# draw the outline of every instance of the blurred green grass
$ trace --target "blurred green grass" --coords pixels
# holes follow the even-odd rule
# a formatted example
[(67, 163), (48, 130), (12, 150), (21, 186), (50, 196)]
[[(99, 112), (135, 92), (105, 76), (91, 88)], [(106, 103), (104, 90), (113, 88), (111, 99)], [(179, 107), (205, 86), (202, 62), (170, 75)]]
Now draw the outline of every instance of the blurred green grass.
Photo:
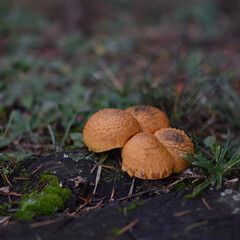
[[(57, 4), (52, 1), (33, 2), (28, 0), (12, 1), (2, 0), (0, 4), (0, 43), (1, 47), (0, 70), (0, 126), (2, 133), (6, 129), (11, 113), (15, 112), (7, 132), (1, 140), (1, 152), (6, 153), (10, 152), (25, 153), (46, 153), (55, 149), (49, 129), (50, 125), (56, 139), (56, 145), (67, 149), (71, 147), (72, 142), (68, 132), (81, 132), (88, 117), (98, 109), (112, 107), (124, 109), (130, 106), (140, 104), (150, 104), (160, 108), (167, 113), (172, 126), (181, 128), (189, 132), (193, 129), (198, 133), (207, 121), (209, 125), (207, 134), (214, 132), (219, 138), (224, 138), (225, 127), (230, 129), (234, 138), (239, 137), (240, 117), (239, 108), (240, 104), (238, 83), (239, 79), (239, 72), (236, 52), (238, 46), (235, 42), (240, 37), (235, 34), (239, 28), (237, 23), (232, 25), (237, 19), (236, 9), (239, 5), (238, 1), (234, 1), (236, 8), (225, 8), (224, 1), (186, 1), (180, 2), (156, 1), (122, 1), (104, 0), (102, 4), (91, 1), (83, 1), (77, 5), (77, 1), (61, 1)], [(75, 7), (81, 11), (80, 17), (73, 20), (70, 16)]]

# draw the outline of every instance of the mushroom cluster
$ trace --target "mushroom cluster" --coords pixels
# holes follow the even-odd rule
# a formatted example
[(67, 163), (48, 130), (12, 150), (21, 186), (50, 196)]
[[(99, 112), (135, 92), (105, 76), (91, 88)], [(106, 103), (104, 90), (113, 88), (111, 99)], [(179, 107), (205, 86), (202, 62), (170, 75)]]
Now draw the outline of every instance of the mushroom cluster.
[(190, 163), (182, 157), (188, 153), (194, 153), (194, 148), (193, 143), (187, 135), (181, 130), (169, 127), (169, 121), (165, 113), (159, 109), (155, 107), (147, 105), (139, 105), (123, 110), (110, 108), (101, 110), (92, 115), (87, 122), (83, 130), (83, 140), (89, 151), (98, 152), (102, 152), (117, 148), (121, 148), (122, 164), (122, 170), (128, 173), (132, 177), (134, 176), (143, 179), (159, 179), (167, 177), (174, 173), (181, 173)]

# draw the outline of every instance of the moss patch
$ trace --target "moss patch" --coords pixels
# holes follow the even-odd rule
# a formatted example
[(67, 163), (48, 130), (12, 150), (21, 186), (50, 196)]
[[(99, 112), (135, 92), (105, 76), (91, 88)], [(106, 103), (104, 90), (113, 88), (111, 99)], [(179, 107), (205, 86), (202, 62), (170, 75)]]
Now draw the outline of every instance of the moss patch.
[(14, 202), (8, 202), (10, 203), (6, 203), (2, 205), (0, 205), (0, 216), (4, 216), (6, 213), (6, 211), (12, 208), (14, 204), (17, 204)]
[(130, 211), (134, 210), (139, 206), (141, 206), (145, 204), (145, 201), (140, 201), (138, 202), (134, 202), (132, 203), (128, 206), (122, 208), (118, 208), (119, 211), (124, 213), (125, 214), (128, 212), (126, 211)]
[(175, 186), (174, 190), (176, 191), (180, 191), (186, 189), (186, 187), (190, 184), (188, 183), (183, 181), (179, 181)]
[(63, 209), (65, 201), (69, 199), (71, 195), (71, 191), (68, 189), (59, 187), (59, 181), (57, 177), (51, 174), (43, 173), (38, 183), (46, 184), (42, 191), (34, 190), (30, 193), (23, 195), (20, 203), (19, 204), (19, 208), (16, 214), (17, 220), (31, 220), (35, 217), (41, 215), (51, 215)]
[(102, 176), (100, 180), (102, 182), (110, 184), (111, 183), (115, 180), (120, 182), (124, 180), (125, 178), (125, 173), (123, 172), (114, 172), (113, 170), (109, 169), (108, 168), (108, 172), (102, 171)]

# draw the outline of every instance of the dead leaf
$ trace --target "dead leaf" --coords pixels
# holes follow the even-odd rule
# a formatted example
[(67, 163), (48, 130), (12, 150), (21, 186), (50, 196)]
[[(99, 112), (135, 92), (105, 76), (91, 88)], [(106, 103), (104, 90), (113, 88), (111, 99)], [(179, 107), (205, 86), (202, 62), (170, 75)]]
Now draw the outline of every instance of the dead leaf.
[(77, 176), (77, 177), (73, 179), (75, 183), (75, 187), (78, 187), (80, 183), (84, 183), (88, 181), (86, 180), (80, 176)]
[(3, 193), (8, 194), (9, 192), (9, 186), (5, 186), (7, 187), (2, 187), (0, 188), (0, 192)]
[(10, 192), (9, 187), (9, 186), (5, 187), (1, 187), (0, 190), (0, 194), (5, 195), (10, 195), (20, 197), (22, 196), (22, 194), (14, 192)]
[(189, 168), (185, 170), (181, 173), (180, 177), (180, 181), (184, 180), (185, 179), (191, 178), (202, 179), (206, 178), (206, 176), (197, 174), (193, 172), (192, 172)]
[(240, 180), (238, 178), (234, 178), (226, 181), (225, 180), (225, 184), (230, 187), (232, 186)]

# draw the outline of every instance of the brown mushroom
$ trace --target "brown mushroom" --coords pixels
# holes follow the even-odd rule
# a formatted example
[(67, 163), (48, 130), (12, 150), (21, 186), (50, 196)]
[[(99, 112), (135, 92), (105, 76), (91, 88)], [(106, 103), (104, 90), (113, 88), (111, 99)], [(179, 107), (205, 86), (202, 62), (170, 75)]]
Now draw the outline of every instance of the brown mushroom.
[(169, 152), (163, 147), (156, 137), (151, 134), (147, 133), (138, 133), (129, 140), (124, 146), (122, 150), (122, 170), (127, 172), (131, 177), (135, 176), (135, 177), (143, 179), (159, 179), (167, 177), (171, 174), (174, 166), (174, 162), (173, 158)]
[(137, 119), (140, 124), (142, 131), (142, 132), (153, 133), (159, 129), (169, 127), (169, 121), (165, 113), (163, 112), (159, 109), (155, 107), (147, 105), (137, 105), (139, 106), (134, 106), (127, 109), (125, 111), (131, 114)]
[(89, 151), (100, 152), (108, 151), (108, 150), (116, 148), (122, 148), (128, 139), (140, 131), (140, 126), (136, 119), (130, 114), (122, 110), (116, 109), (104, 109), (97, 112), (89, 118), (84, 128), (83, 133), (83, 140), (86, 146), (88, 147)]
[(194, 152), (194, 147), (192, 142), (189, 137), (185, 134), (183, 130), (181, 130), (173, 128), (165, 128), (155, 132), (154, 134), (163, 146), (170, 152), (173, 157), (175, 162), (173, 172), (175, 173), (179, 173), (183, 171), (190, 163), (185, 159), (181, 157), (187, 154), (186, 153), (190, 154)]

